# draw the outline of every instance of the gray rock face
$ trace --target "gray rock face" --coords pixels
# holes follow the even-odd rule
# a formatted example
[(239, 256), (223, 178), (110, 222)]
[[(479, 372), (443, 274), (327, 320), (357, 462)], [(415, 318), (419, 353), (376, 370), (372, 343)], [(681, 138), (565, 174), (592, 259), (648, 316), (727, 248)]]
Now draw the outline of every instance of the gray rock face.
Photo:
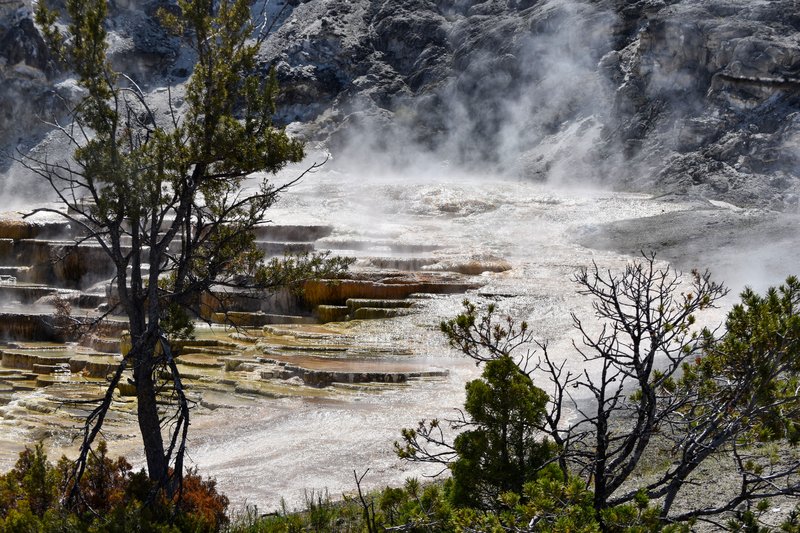
[(22, 2), (1, 4), (0, 14), (5, 16), (0, 19), (0, 146), (17, 143), (22, 136), (29, 133), (37, 114), (48, 109), (50, 101), (48, 94), (50, 90), (46, 74), (50, 68), (49, 54), (42, 38), (31, 21), (29, 7)]
[(264, 48), (264, 62), (275, 64), (285, 90), (283, 120), (307, 122), (306, 135), (327, 139), (335, 148), (355, 144), (363, 150), (413, 145), (452, 160), (536, 178), (556, 180), (587, 179), (647, 190), (687, 190), (740, 204), (797, 210), (799, 154), (800, 15), (793, 0), (754, 2), (742, 0), (624, 1), (597, 3), (570, 1), (374, 1), (312, 0), (292, 3), (292, 11)]
[[(65, 73), (58, 73), (43, 39), (33, 22), (29, 0), (0, 0), (0, 171), (6, 170), (12, 164), (6, 152), (24, 151), (36, 148), (51, 127), (45, 123), (64, 119), (66, 110), (63, 101), (76, 103), (80, 95), (72, 81), (63, 79)], [(168, 36), (155, 19), (156, 9), (166, 4), (160, 0), (141, 2), (133, 0), (121, 0), (112, 4), (110, 11), (111, 15), (108, 25), (110, 58), (115, 67), (145, 86), (157, 80), (172, 67), (179, 54), (179, 42)], [(63, 0), (49, 0), (49, 6), (63, 11)], [(15, 186), (2, 188), (6, 193), (14, 193)], [(38, 152), (49, 151), (49, 148), (40, 146)]]
[(170, 3), (165, 0), (142, 1), (138, 0), (117, 0), (112, 3), (110, 12), (111, 22), (109, 26), (110, 42), (109, 55), (114, 68), (129, 75), (143, 86), (165, 84), (164, 75), (172, 69), (179, 55), (180, 45), (179, 40), (171, 36), (163, 29), (157, 19), (158, 8), (170, 9)]
[[(595, 183), (651, 191), (686, 191), (739, 204), (797, 211), (800, 194), (800, 17), (795, 0), (752, 1), (748, 0), (290, 0), (265, 4), (276, 17), (272, 32), (260, 51), (263, 70), (274, 67), (283, 88), (278, 119), (310, 139), (325, 141), (342, 159), (381, 155), (391, 164), (406, 165), (424, 155), (486, 173), (510, 173), (524, 178)], [(117, 0), (112, 11), (113, 59), (117, 66), (156, 86), (161, 74), (181, 78), (191, 70), (190, 57), (152, 21), (160, 1)], [(0, 25), (0, 38), (15, 43), (0, 50), (7, 58), (2, 71), (7, 79), (14, 60), (28, 77), (46, 68), (31, 23), (12, 32)], [(22, 87), (9, 94), (21, 94), (29, 89)]]
[(800, 108), (800, 16), (793, 1), (752, 2), (712, 2), (677, 2), (644, 14), (642, 27), (632, 34), (624, 48), (609, 55), (610, 75), (618, 84), (614, 105), (618, 112), (610, 126), (616, 129), (629, 161), (638, 169), (627, 176), (647, 188), (689, 190), (742, 205), (762, 205), (795, 211), (798, 207), (800, 156), (797, 127)]
[(0, 37), (0, 54), (6, 65), (16, 66), (21, 63), (44, 72), (48, 68), (49, 54), (47, 48), (41, 36), (34, 26), (33, 21), (29, 18), (23, 18), (16, 24), (7, 29)]

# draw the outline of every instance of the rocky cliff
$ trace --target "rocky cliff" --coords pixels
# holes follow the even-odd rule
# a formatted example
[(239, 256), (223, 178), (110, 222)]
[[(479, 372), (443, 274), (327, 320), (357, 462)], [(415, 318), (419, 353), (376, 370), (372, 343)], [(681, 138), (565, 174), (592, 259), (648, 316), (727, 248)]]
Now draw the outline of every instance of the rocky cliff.
[(800, 168), (800, 11), (795, 1), (748, 2), (744, 1), (666, 2), (639, 12), (635, 28), (618, 49), (608, 54), (601, 64), (615, 86), (613, 132), (623, 144), (625, 157), (646, 164), (627, 176), (647, 187), (653, 186), (684, 191), (691, 190), (744, 205), (760, 204), (787, 210), (798, 210), (798, 172)]
[[(274, 67), (284, 88), (279, 118), (310, 139), (327, 142), (339, 160), (374, 160), (377, 154), (387, 155), (380, 164), (407, 165), (425, 155), (488, 173), (510, 173), (528, 179), (595, 183), (645, 191), (690, 193), (734, 203), (797, 211), (800, 188), (800, 13), (796, 0), (595, 0), (286, 0), (286, 4), (270, 1), (267, 6), (275, 21), (261, 54), (263, 68)], [(155, 86), (180, 82), (191, 67), (177, 43), (166, 38), (151, 18), (156, 2), (114, 6), (115, 60)], [(25, 46), (0, 47), (2, 80), (15, 79), (2, 101), (7, 109), (18, 84), (41, 84), (46, 68), (33, 27), (17, 14), (17, 22), (0, 27), (0, 42), (27, 42)], [(5, 126), (0, 143), (15, 137)]]
[(0, 0), (0, 146), (13, 149), (34, 128), (39, 128), (41, 123), (36, 114), (50, 105), (48, 96), (49, 84), (47, 77), (49, 57), (45, 44), (34, 25), (31, 16), (29, 0)]

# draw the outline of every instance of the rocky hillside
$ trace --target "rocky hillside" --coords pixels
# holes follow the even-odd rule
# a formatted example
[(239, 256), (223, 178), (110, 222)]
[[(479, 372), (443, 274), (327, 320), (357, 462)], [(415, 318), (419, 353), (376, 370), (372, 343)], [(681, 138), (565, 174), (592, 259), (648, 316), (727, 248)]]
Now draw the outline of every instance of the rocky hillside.
[[(420, 160), (423, 154), (484, 172), (509, 173), (528, 179), (595, 183), (645, 191), (690, 193), (734, 203), (797, 212), (800, 192), (800, 14), (794, 0), (592, 0), (287, 0), (285, 5), (271, 0), (267, 7), (276, 20), (262, 50), (263, 69), (274, 66), (284, 89), (279, 118), (310, 139), (326, 141), (339, 161), (403, 165)], [(0, 143), (24, 141), (19, 124), (30, 123), (39, 104), (18, 103), (22, 92), (46, 99), (43, 88), (48, 70), (43, 50), (23, 6), (0, 0), (5, 21), (0, 27), (0, 107)], [(113, 23), (115, 61), (153, 86), (181, 82), (191, 67), (190, 56), (162, 33), (150, 16), (162, 0), (143, 3), (115, 3)], [(51, 85), (61, 79), (49, 72)]]
[(45, 44), (34, 25), (30, 13), (30, 3), (26, 0), (0, 0), (0, 147), (13, 150), (33, 128), (40, 128), (40, 122), (37, 118), (37, 112), (51, 107), (48, 95), (50, 84), (46, 76), (49, 70), (49, 56)]

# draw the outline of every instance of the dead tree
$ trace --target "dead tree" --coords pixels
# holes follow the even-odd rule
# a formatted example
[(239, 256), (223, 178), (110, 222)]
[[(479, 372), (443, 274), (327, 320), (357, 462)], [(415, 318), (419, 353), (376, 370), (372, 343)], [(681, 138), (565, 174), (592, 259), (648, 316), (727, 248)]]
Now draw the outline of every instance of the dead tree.
[(592, 400), (588, 406), (577, 405), (579, 419), (570, 428), (565, 440), (569, 442), (565, 459), (587, 479), (594, 494), (594, 507), (598, 509), (632, 501), (638, 490), (622, 488), (638, 466), (651, 441), (679, 406), (673, 403), (665, 403), (662, 391), (673, 383), (685, 363), (699, 356), (703, 345), (712, 334), (694, 327), (696, 313), (713, 306), (727, 292), (723, 286), (712, 281), (709, 273), (692, 272), (688, 280), (669, 266), (659, 267), (652, 255), (627, 265), (620, 275), (596, 267), (581, 270), (575, 277), (580, 293), (591, 297), (595, 316), (602, 325), (596, 334), (577, 316), (573, 314), (573, 324), (582, 339), (573, 345), (587, 366), (581, 374), (557, 373), (549, 356), (545, 351), (540, 367), (555, 386), (552, 391), (554, 405), (569, 401), (562, 383), (569, 383), (571, 391), (587, 392)]
[[(723, 329), (698, 328), (695, 314), (714, 306), (728, 291), (705, 273), (695, 271), (686, 277), (667, 265), (659, 265), (653, 255), (645, 255), (618, 274), (595, 266), (579, 271), (574, 278), (580, 293), (591, 298), (597, 327), (573, 314), (573, 323), (581, 338), (573, 344), (585, 367), (576, 372), (550, 354), (545, 343), (536, 340), (526, 323), (497, 317), (493, 306), (481, 317), (475, 306), (465, 301), (465, 313), (442, 326), (455, 347), (479, 363), (510, 354), (541, 387), (546, 380), (551, 400), (541, 431), (559, 445), (559, 463), (564, 471), (581, 475), (593, 493), (597, 511), (633, 501), (642, 492), (661, 503), (663, 522), (697, 519), (713, 522), (719, 515), (765, 498), (800, 495), (800, 463), (796, 459), (776, 460), (765, 454), (759, 444), (773, 439), (792, 446), (800, 439), (800, 282), (794, 278), (762, 297), (746, 289), (741, 302), (730, 313)], [(728, 472), (739, 476), (739, 487), (733, 494), (720, 494), (716, 506), (674, 512), (674, 503), (705, 461), (728, 461)], [(642, 487), (631, 482), (647, 451), (656, 446), (672, 454), (672, 463)], [(444, 441), (434, 426), (414, 433), (423, 443)], [(577, 409), (578, 419), (565, 426), (565, 411), (569, 408)], [(449, 459), (446, 446), (442, 457), (428, 456), (428, 460)], [(539, 353), (520, 352), (528, 347), (534, 347)]]

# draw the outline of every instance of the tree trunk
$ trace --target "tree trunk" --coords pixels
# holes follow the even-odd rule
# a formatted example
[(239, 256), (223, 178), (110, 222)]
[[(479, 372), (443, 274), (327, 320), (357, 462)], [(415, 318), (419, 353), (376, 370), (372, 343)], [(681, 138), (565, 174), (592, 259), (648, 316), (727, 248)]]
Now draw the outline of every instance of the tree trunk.
[(148, 475), (151, 480), (163, 485), (167, 478), (168, 466), (166, 460), (156, 397), (155, 385), (153, 379), (153, 347), (145, 346), (143, 352), (134, 357), (134, 378), (136, 382), (138, 422), (142, 437), (147, 464)]
[(606, 409), (606, 388), (609, 383), (608, 373), (611, 363), (609, 359), (605, 359), (602, 372), (601, 385), (595, 394), (597, 405), (597, 412), (595, 425), (596, 437), (594, 456), (594, 463), (592, 467), (592, 474), (594, 478), (594, 494), (593, 501), (594, 509), (598, 513), (607, 506), (608, 497), (607, 488), (608, 478), (607, 471), (609, 436), (608, 424), (609, 414)]

